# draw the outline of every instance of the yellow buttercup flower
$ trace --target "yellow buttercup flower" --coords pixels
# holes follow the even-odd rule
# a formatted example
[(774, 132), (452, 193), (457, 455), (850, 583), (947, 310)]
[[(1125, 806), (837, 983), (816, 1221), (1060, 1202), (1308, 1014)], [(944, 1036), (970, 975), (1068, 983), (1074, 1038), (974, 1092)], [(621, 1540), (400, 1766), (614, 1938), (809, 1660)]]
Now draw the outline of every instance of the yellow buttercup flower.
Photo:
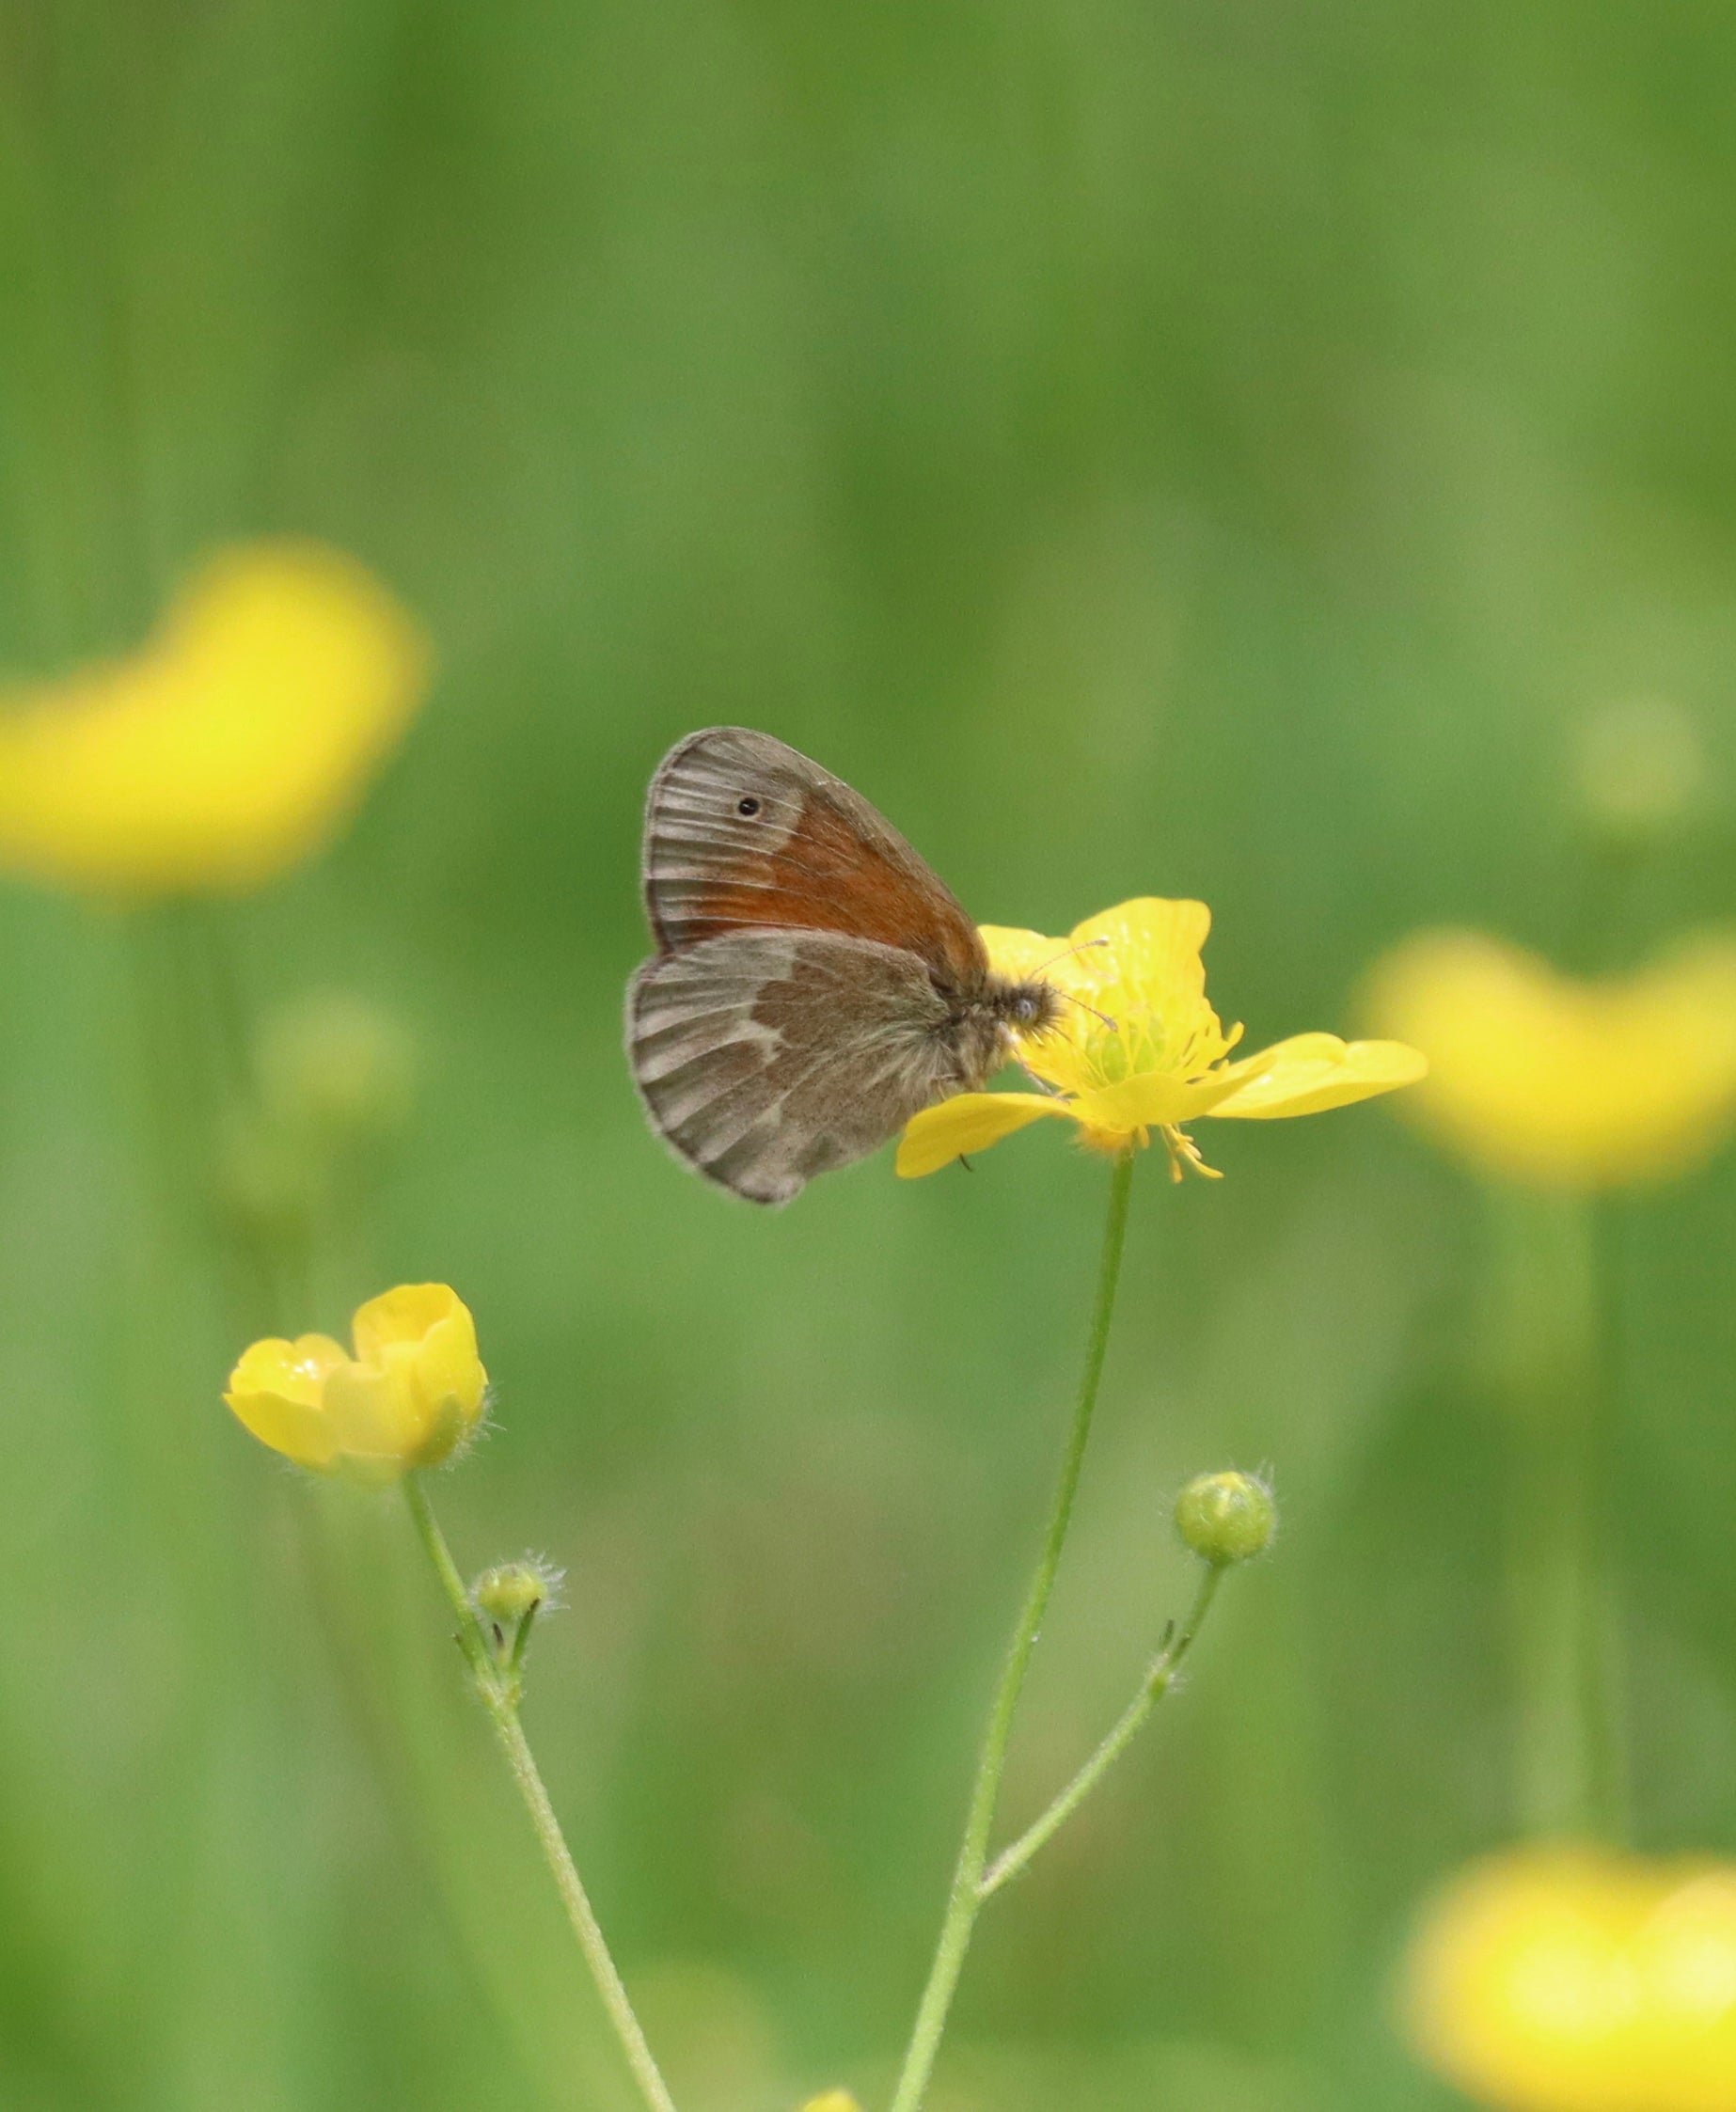
[(232, 891), (255, 886), (309, 855), (332, 835), (411, 718), (426, 689), (431, 657), (423, 633), (386, 589), (355, 560), (312, 544), (262, 543), (225, 550), (189, 582), (148, 641), (127, 656), (55, 680), (0, 691), (0, 865), (49, 881), (124, 896)]
[(402, 1285), (364, 1304), (353, 1317), (354, 1356), (327, 1335), (262, 1340), (249, 1347), (231, 1374), (225, 1400), (244, 1426), (260, 1441), (303, 1467), (370, 1482), (389, 1482), (413, 1468), (439, 1465), (473, 1432), (482, 1413), (488, 1379), (478, 1356), (473, 1316), (452, 1290), (444, 1285)]
[(1727, 2112), (1736, 2102), (1736, 1864), (1707, 1861), (1652, 1862), (1595, 1849), (1554, 1848), (1514, 1852), (1476, 1866), (1444, 1891), (1426, 1915), (1407, 1964), (1404, 2006), (1412, 2041), (1430, 2065), (1482, 2104), (1509, 2112)]
[(1504, 1178), (1539, 1187), (1585, 1190), (1674, 1175), (1706, 1159), (1736, 1125), (1736, 938), (1712, 933), (1689, 938), (1636, 974), (1595, 981), (1570, 980), (1533, 954), (1473, 931), (1419, 934), (1386, 957), (1371, 977), (1368, 1011), (1378, 1025), (1418, 1045), (1429, 1057), (1429, 1080), (1412, 1103), (1416, 1115), (1483, 1168)]
[(1210, 911), (1198, 902), (1139, 898), (1085, 921), (1065, 941), (1027, 931), (984, 927), (983, 937), (995, 969), (1016, 979), (1040, 973), (1069, 1000), (1058, 1024), (1018, 1040), (1018, 1060), (1049, 1093), (964, 1093), (921, 1112), (907, 1125), (897, 1152), (897, 1173), (921, 1177), (1047, 1116), (1077, 1123), (1084, 1143), (1112, 1154), (1146, 1145), (1154, 1129), (1163, 1138), (1177, 1178), (1184, 1167), (1209, 1174), (1183, 1126), (1201, 1116), (1270, 1120), (1321, 1111), (1406, 1085), (1427, 1068), (1417, 1050), (1395, 1042), (1346, 1043), (1325, 1032), (1299, 1035), (1236, 1063), (1226, 1061), (1241, 1029), (1224, 1031), (1206, 997), (1202, 949), (1210, 926)]

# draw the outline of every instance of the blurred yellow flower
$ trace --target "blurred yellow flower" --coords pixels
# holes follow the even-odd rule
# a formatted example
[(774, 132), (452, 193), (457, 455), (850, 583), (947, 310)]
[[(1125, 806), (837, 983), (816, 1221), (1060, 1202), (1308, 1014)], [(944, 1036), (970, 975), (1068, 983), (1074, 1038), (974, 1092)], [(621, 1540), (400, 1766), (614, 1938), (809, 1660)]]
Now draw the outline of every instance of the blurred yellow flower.
[(895, 1160), (900, 1175), (920, 1177), (1048, 1115), (1073, 1120), (1086, 1143), (1113, 1154), (1146, 1145), (1158, 1129), (1178, 1178), (1184, 1167), (1209, 1174), (1181, 1125), (1202, 1116), (1272, 1119), (1316, 1112), (1392, 1090), (1422, 1077), (1426, 1065), (1416, 1050), (1393, 1042), (1351, 1043), (1323, 1032), (1299, 1035), (1237, 1063), (1224, 1061), (1242, 1030), (1224, 1031), (1206, 998), (1202, 949), (1210, 926), (1210, 911), (1200, 902), (1139, 898), (1085, 921), (1064, 941), (1028, 931), (985, 927), (982, 934), (995, 969), (1011, 978), (1041, 975), (1072, 1001), (1056, 1026), (1018, 1040), (1018, 1061), (1051, 1093), (964, 1093), (923, 1111), (907, 1126)]
[(850, 2093), (840, 2089), (829, 2091), (811, 2100), (801, 2108), (801, 2112), (860, 2112), (858, 2102)]
[(1445, 1889), (1428, 1911), (1408, 1959), (1404, 2007), (1413, 2043), (1432, 2067), (1481, 2103), (1509, 2112), (1728, 2112), (1736, 2103), (1736, 1864), (1707, 1862), (1651, 1862), (1598, 1850), (1557, 1847), (1513, 1852), (1475, 1866)]
[(304, 1467), (370, 1482), (390, 1482), (410, 1469), (440, 1464), (469, 1436), (481, 1419), (488, 1379), (478, 1356), (473, 1316), (448, 1285), (424, 1284), (399, 1287), (364, 1304), (353, 1317), (354, 1357), (329, 1336), (260, 1340), (247, 1349), (231, 1374), (225, 1400), (244, 1426), (260, 1442)]
[(1530, 1186), (1585, 1190), (1659, 1178), (1687, 1170), (1711, 1155), (1736, 1122), (1736, 938), (1710, 933), (1691, 938), (1634, 975), (1591, 982), (1570, 980), (1533, 954), (1475, 932), (1421, 933), (1391, 953), (1373, 972), (1366, 1006), (1374, 1023), (1421, 1047), (1429, 1060), (1428, 1081), (1413, 1101), (1415, 1114), (1488, 1172)]
[(431, 654), (421, 631), (383, 585), (355, 560), (312, 544), (260, 543), (223, 551), (188, 582), (150, 639), (127, 656), (54, 680), (0, 691), (0, 864), (39, 878), (120, 896), (245, 890), (311, 854), (335, 831), (418, 706), (427, 684)]

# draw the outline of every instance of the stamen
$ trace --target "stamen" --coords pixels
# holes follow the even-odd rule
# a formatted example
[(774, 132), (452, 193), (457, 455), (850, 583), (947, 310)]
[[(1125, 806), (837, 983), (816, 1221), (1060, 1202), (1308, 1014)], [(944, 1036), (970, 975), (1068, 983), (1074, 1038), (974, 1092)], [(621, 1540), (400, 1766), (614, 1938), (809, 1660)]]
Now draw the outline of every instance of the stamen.
[(1212, 1168), (1206, 1163), (1194, 1140), (1177, 1125), (1162, 1125), (1160, 1131), (1168, 1155), (1172, 1182), (1180, 1183), (1190, 1174), (1207, 1179), (1223, 1178), (1220, 1170)]

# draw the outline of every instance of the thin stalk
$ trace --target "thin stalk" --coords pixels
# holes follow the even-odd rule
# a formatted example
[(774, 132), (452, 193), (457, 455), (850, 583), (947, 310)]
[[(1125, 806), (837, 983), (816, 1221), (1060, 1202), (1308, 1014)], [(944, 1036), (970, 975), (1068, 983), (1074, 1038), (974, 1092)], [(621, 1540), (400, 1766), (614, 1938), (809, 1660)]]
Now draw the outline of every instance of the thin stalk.
[(457, 1639), (471, 1671), (481, 1685), (492, 1679), (492, 1656), (484, 1631), (418, 1477), (413, 1474), (405, 1475), (403, 1484), (407, 1504), (419, 1538), (460, 1626)]
[(1090, 1757), (1035, 1821), (993, 1861), (979, 1880), (979, 1897), (986, 1900), (1022, 1870), (1087, 1798), (1130, 1743), (1157, 1704), (1170, 1689), (1206, 1618), (1223, 1573), (1223, 1565), (1207, 1564), (1187, 1621), (1156, 1659), (1134, 1698)]
[(920, 2112), (984, 1896), (982, 1881), (1014, 1716), (1052, 1589), (1068, 1530), (1098, 1391), (1114, 1307), (1124, 1247), (1134, 1158), (1129, 1150), (1114, 1161), (1093, 1317), (1081, 1383), (1041, 1553), (1016, 1627), (990, 1711), (939, 1941), (890, 2112)]
[(1508, 1465), (1507, 1590), (1515, 1693), (1517, 1818), (1533, 1835), (1621, 1836), (1621, 1737), (1615, 1686), (1605, 1562), (1603, 1454), (1607, 1408), (1596, 1230), (1588, 1198), (1507, 1195), (1500, 1198), (1496, 1224), (1502, 1312), (1500, 1379), (1507, 1409)]
[(571, 1925), (639, 2089), (651, 2112), (675, 2112), (674, 2104), (650, 2049), (573, 1859), (511, 1696), (501, 1682), (487, 1638), (418, 1475), (408, 1474), (403, 1483), (408, 1506), (420, 1539), (459, 1624), (459, 1641), (557, 1886)]

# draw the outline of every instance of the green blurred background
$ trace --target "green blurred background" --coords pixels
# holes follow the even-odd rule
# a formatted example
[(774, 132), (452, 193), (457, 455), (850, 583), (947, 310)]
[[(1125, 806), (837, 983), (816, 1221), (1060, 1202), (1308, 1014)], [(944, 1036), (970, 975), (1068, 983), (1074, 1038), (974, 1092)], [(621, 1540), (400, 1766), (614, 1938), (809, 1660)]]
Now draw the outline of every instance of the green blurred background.
[[(686, 2112), (777, 2112), (829, 2081), (882, 2093), (927, 1962), (986, 1689), (1037, 1531), (1084, 1330), (1105, 1176), (1045, 1128), (957, 1174), (904, 1186), (882, 1158), (763, 1215), (687, 1179), (645, 1133), (617, 1047), (620, 986), (645, 946), (634, 883), (643, 780), (672, 738), (734, 717), (788, 737), (882, 805), (984, 919), (1055, 929), (1133, 892), (1196, 893), (1213, 905), (1212, 994), (1252, 1038), (1352, 1024), (1356, 981), (1381, 946), (1424, 922), (1473, 920), (1592, 967), (1568, 765), (1583, 714), (1642, 694), (1687, 707), (1724, 774), (1736, 651), (1736, 17), (1713, 0), (888, 0), (851, 10), (762, 0), (13, 0), (0, 11), (0, 656), (24, 674), (131, 642), (196, 555), (239, 534), (312, 532), (364, 555), (427, 621), (443, 668), (431, 706), (351, 832), (323, 862), (210, 919), (257, 1017), (334, 988), (386, 1006), (416, 1039), (415, 1112), (295, 1312), (273, 1316), (215, 1251), (198, 1192), (213, 1109), (176, 996), (191, 920), (0, 891), (0, 2102), (11, 2112), (623, 2107), (615, 2061), (393, 1505), (302, 1484), (244, 1438), (216, 1398), (229, 1361), (270, 1320), (340, 1329), (357, 1300), (399, 1280), (448, 1279), (477, 1311), (498, 1429), (437, 1495), (466, 1568), (533, 1546), (569, 1566), (571, 1605), (537, 1644), (529, 1727)], [(1456, 2103), (1410, 2065), (1389, 2024), (1392, 1965), (1422, 1891), (1511, 1824), (1497, 1564), (1500, 1453), (1474, 1372), (1478, 1218), (1472, 1187), (1380, 1108), (1209, 1134), (1221, 1185), (1142, 1181), (1097, 1442), (1009, 1777), (1008, 1818), (1029, 1817), (1120, 1706), (1188, 1575), (1166, 1510), (1194, 1470), (1270, 1463), (1286, 1516), (1278, 1553), (1233, 1585), (1189, 1682), (1096, 1805), (984, 1921), (935, 2098), (937, 2112), (1348, 2112)], [(1736, 1851), (1735, 1163), (1610, 1212), (1621, 1360), (1617, 1505), (1640, 1842)], [(1715, 811), (1592, 925), (1604, 966), (1730, 906), (1736, 840)]]

